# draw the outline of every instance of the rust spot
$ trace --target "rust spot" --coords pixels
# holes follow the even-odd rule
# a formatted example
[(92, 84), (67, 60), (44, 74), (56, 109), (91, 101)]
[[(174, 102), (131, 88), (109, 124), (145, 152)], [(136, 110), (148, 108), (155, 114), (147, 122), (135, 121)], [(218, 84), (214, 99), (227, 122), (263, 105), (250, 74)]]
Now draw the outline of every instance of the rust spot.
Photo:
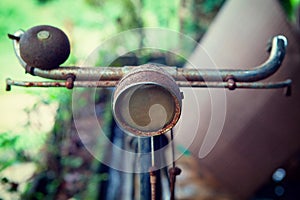
[(30, 82), (29, 82), (25, 85), (29, 87), (30, 87), (34, 85), (34, 83)]
[(65, 84), (66, 88), (71, 89), (73, 89), (74, 85), (75, 78), (76, 78), (74, 74), (67, 74), (66, 84), (65, 82)]

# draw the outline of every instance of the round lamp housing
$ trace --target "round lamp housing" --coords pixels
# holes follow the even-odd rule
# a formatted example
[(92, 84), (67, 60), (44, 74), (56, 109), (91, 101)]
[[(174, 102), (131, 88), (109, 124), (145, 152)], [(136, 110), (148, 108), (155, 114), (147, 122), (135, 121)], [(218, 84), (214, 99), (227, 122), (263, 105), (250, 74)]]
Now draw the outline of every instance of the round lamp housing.
[(116, 88), (113, 98), (113, 111), (114, 117), (117, 123), (125, 132), (138, 136), (153, 136), (162, 134), (168, 131), (175, 126), (181, 115), (182, 101), (183, 98), (178, 86), (172, 76), (162, 69), (164, 68), (153, 64), (146, 64), (133, 69), (121, 79)]

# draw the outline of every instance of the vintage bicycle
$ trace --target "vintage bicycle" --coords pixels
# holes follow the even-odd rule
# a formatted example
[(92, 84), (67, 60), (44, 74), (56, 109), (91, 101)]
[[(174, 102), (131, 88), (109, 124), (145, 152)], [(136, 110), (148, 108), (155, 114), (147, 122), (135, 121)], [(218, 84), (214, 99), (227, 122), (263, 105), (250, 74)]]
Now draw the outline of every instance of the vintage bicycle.
[[(169, 133), (171, 142), (174, 137), (173, 128), (181, 117), (183, 96), (180, 87), (205, 88), (226, 88), (230, 90), (241, 89), (270, 89), (285, 88), (287, 96), (291, 95), (291, 87), (292, 81), (289, 79), (277, 82), (260, 82), (275, 73), (279, 68), (285, 56), (287, 44), (287, 40), (284, 36), (280, 35), (274, 37), (268, 47), (270, 54), (269, 58), (262, 65), (247, 70), (182, 68), (171, 66), (162, 66), (154, 63), (150, 63), (138, 66), (108, 67), (94, 67), (60, 66), (70, 55), (70, 48), (68, 38), (61, 30), (51, 26), (36, 26), (24, 32), (20, 30), (8, 35), (12, 40), (16, 56), (26, 73), (48, 79), (53, 81), (19, 81), (10, 79), (6, 79), (6, 90), (10, 91), (12, 86), (31, 87), (64, 87), (71, 90), (78, 87), (91, 88), (115, 88), (112, 103), (112, 110), (115, 121), (120, 129), (134, 138), (149, 138), (150, 146), (139, 144), (138, 153), (147, 153), (146, 148), (150, 151), (151, 161), (144, 166), (148, 171), (150, 178), (149, 182), (140, 181), (140, 185), (146, 184), (151, 185), (151, 195), (142, 199), (158, 199), (162, 196), (157, 188), (158, 178), (157, 173), (161, 168), (155, 158), (156, 142), (155, 138)], [(176, 177), (182, 171), (176, 166), (174, 152), (174, 143), (172, 143), (172, 162), (169, 172), (170, 199), (175, 199), (175, 187)]]

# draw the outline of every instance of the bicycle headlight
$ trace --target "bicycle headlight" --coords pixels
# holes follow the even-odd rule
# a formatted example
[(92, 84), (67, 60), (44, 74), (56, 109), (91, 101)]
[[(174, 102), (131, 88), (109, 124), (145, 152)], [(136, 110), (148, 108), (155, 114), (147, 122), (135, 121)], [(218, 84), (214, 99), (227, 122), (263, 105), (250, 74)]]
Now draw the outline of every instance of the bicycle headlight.
[(148, 64), (135, 68), (122, 78), (116, 88), (113, 100), (113, 111), (114, 117), (119, 126), (126, 132), (139, 136), (151, 136), (163, 134), (171, 129), (176, 124), (180, 117), (182, 104), (182, 95), (177, 84), (173, 78), (161, 68), (158, 67), (152, 64)]

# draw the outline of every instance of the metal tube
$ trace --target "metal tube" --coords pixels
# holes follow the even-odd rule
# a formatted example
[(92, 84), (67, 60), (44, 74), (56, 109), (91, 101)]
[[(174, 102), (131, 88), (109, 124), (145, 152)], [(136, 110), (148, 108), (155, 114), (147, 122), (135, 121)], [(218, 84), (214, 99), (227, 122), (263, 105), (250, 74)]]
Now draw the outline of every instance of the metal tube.
[(226, 81), (229, 77), (234, 79), (237, 82), (252, 82), (262, 80), (270, 76), (276, 72), (279, 68), (284, 58), (286, 52), (287, 40), (284, 36), (275, 36), (272, 41), (272, 47), (269, 58), (264, 63), (259, 66), (255, 67), (254, 69), (244, 70), (220, 69), (221, 70), (206, 69), (202, 70), (194, 69), (177, 69), (179, 75), (185, 77), (189, 81), (220, 81), (220, 76), (223, 81)]
[[(66, 84), (66, 82), (49, 82), (51, 81), (45, 82), (40, 82), (24, 81), (20, 81), (12, 80), (8, 78), (9, 79), (6, 79), (7, 90), (10, 90), (10, 86), (32, 87), (67, 87)], [(74, 83), (74, 87), (84, 87), (91, 88), (91, 87), (95, 88), (112, 87), (116, 86), (118, 82), (116, 81), (75, 81)]]
[[(176, 80), (182, 80), (183, 78), (189, 81), (221, 81), (219, 80), (226, 81), (230, 77), (239, 82), (252, 82), (264, 79), (270, 76), (278, 70), (284, 58), (287, 44), (287, 39), (283, 36), (275, 36), (272, 41), (272, 46), (270, 55), (267, 61), (253, 69), (245, 70), (217, 69), (199, 69), (179, 68), (167, 66), (163, 68)], [(31, 74), (42, 77), (55, 80), (65, 80), (68, 74), (73, 74), (76, 78), (76, 80), (84, 81), (109, 80), (119, 80), (129, 72), (134, 66), (128, 66), (124, 67), (59, 67), (58, 69), (48, 70), (43, 70), (36, 68), (32, 68)], [(26, 69), (26, 64), (20, 56), (18, 40), (14, 40), (14, 50), (22, 66)], [(23, 31), (18, 31), (13, 35), (17, 37), (21, 37)]]
[[(288, 78), (287, 80), (279, 82), (255, 82), (251, 83), (245, 82), (236, 82), (236, 88), (255, 89), (271, 89), (282, 88), (291, 86), (292, 81)], [(21, 81), (7, 79), (5, 83), (9, 86), (35, 87), (66, 87), (66, 83), (64, 82), (41, 82)], [(193, 87), (208, 88), (206, 87), (213, 88), (228, 88), (229, 86), (227, 82), (210, 82), (194, 81), (188, 82), (190, 81), (184, 82), (186, 81), (176, 81), (179, 87)], [(118, 84), (118, 81), (75, 81), (74, 83), (74, 87), (114, 87)]]
[(83, 81), (114, 80), (119, 80), (129, 71), (127, 68), (123, 67), (59, 67), (61, 68), (50, 70), (43, 70), (36, 68), (33, 69), (33, 75), (50, 79), (57, 80), (65, 80), (66, 78), (69, 74), (73, 74), (76, 78), (76, 80)]
[[(253, 89), (271, 89), (282, 88), (291, 86), (292, 81), (289, 79), (287, 79), (287, 80), (279, 82), (235, 82), (236, 88)], [(177, 83), (179, 87), (197, 87), (220, 88), (228, 88), (231, 86), (227, 83), (229, 82), (212, 82), (192, 81), (188, 82), (182, 81), (178, 81), (175, 83)]]

